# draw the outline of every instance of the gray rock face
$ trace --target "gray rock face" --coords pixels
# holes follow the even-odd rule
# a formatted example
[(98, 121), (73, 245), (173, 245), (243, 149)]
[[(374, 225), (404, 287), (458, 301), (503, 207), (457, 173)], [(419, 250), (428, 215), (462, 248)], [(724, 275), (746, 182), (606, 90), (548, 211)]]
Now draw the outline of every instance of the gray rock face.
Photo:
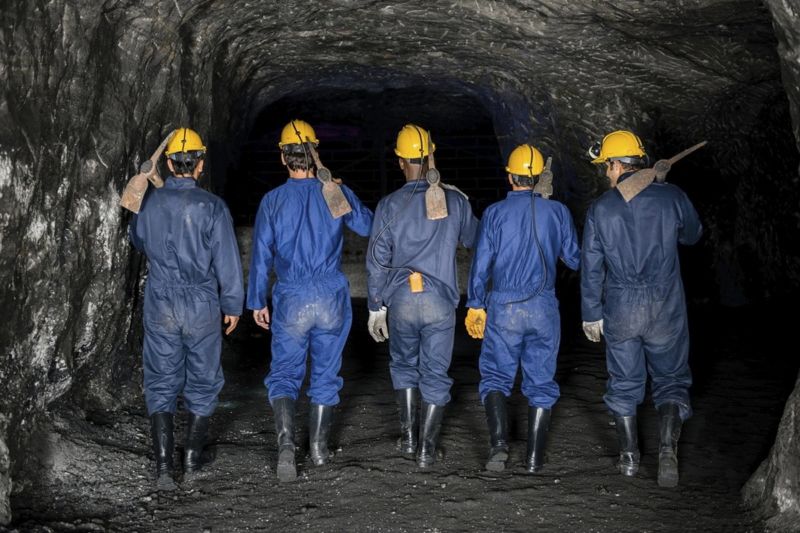
[[(593, 0), (525, 2), (472, 1), (379, 3), (366, 0), (339, 0), (322, 3), (155, 0), (124, 2), (6, 0), (2, 10), (0, 72), (0, 304), (6, 312), (0, 331), (0, 413), (0, 523), (9, 521), (10, 475), (23, 466), (19, 452), (49, 405), (59, 400), (112, 409), (139, 400), (139, 318), (141, 257), (131, 253), (125, 234), (127, 216), (117, 205), (122, 186), (170, 129), (187, 124), (203, 133), (210, 150), (214, 189), (223, 190), (226, 162), (237, 158), (237, 143), (245, 137), (259, 110), (289, 94), (330, 90), (380, 91), (389, 88), (430, 88), (471, 96), (489, 111), (504, 157), (517, 142), (532, 141), (555, 160), (556, 195), (568, 203), (580, 223), (585, 205), (605, 187), (586, 161), (586, 145), (612, 129), (633, 128), (646, 140), (648, 151), (661, 158), (706, 138), (709, 148), (680, 164), (669, 177), (693, 195), (708, 227), (707, 248), (720, 271), (735, 264), (743, 274), (732, 284), (750, 299), (800, 286), (800, 264), (796, 234), (798, 206), (797, 144), (800, 140), (800, 43), (797, 1), (714, 0), (599, 3)], [(446, 112), (439, 102), (414, 102), (423, 116)], [(797, 502), (796, 488), (780, 492)], [(768, 484), (761, 494), (774, 494)]]
[[(798, 379), (794, 391), (787, 402), (774, 445), (768, 457), (759, 467), (742, 491), (745, 502), (762, 516), (772, 531), (800, 531), (800, 424), (798, 420), (800, 413), (800, 379)], [(794, 0), (785, 1), (767, 0), (766, 3), (773, 17), (785, 89), (789, 97), (794, 135), (799, 150), (800, 148), (800, 1)], [(799, 180), (795, 177), (791, 181), (796, 190)], [(800, 260), (795, 252), (793, 260), (795, 267)], [(797, 204), (789, 210), (797, 217)]]

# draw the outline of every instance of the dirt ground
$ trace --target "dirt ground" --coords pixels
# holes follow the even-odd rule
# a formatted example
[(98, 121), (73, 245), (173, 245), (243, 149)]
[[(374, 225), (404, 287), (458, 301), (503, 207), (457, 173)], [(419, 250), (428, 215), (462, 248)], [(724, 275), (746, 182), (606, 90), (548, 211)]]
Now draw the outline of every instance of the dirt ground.
[[(37, 439), (33, 450), (49, 450), (50, 459), (23, 481), (12, 502), (16, 520), (9, 531), (173, 531), (177, 532), (294, 531), (568, 531), (583, 532), (762, 531), (762, 525), (741, 508), (739, 490), (769, 450), (786, 399), (797, 375), (798, 361), (780, 349), (779, 327), (760, 309), (723, 310), (701, 302), (690, 306), (695, 415), (684, 427), (679, 454), (682, 481), (676, 490), (657, 487), (657, 417), (649, 398), (640, 410), (641, 472), (632, 480), (615, 472), (616, 438), (602, 400), (606, 376), (602, 346), (587, 342), (580, 331), (575, 297), (562, 298), (563, 336), (557, 378), (563, 394), (553, 413), (546, 468), (536, 476), (523, 472), (526, 430), (526, 403), (517, 389), (511, 401), (512, 433), (511, 469), (500, 474), (483, 471), (488, 442), (484, 413), (477, 394), (479, 343), (465, 336), (461, 307), (451, 374), (455, 381), (442, 432), (443, 457), (431, 471), (420, 472), (413, 462), (402, 459), (396, 449), (397, 417), (388, 370), (388, 345), (376, 345), (366, 333), (366, 301), (354, 299), (354, 326), (344, 357), (342, 403), (337, 407), (333, 439), (338, 453), (330, 465), (314, 468), (305, 457), (307, 398), (299, 404), (299, 479), (291, 484), (278, 484), (275, 473), (276, 447), (271, 411), (267, 407), (262, 380), (268, 368), (268, 335), (257, 332), (249, 318), (225, 345), (224, 364), (227, 381), (211, 426), (211, 450), (217, 457), (202, 479), (173, 493), (157, 493), (152, 490), (149, 427), (144, 411), (121, 413), (62, 412), (55, 416), (52, 431)], [(182, 416), (176, 434), (182, 435)]]

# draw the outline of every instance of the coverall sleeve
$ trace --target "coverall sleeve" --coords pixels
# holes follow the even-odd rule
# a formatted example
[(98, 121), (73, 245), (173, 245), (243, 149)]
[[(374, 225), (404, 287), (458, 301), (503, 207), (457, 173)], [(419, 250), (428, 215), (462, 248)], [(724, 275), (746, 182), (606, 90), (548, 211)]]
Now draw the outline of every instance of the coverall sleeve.
[(243, 278), (242, 273), (241, 260), (231, 215), (227, 207), (221, 203), (216, 211), (213, 223), (211, 236), (212, 262), (220, 290), (220, 309), (224, 315), (241, 316), (244, 301)]
[(371, 210), (364, 206), (354, 192), (342, 184), (341, 188), (352, 209), (353, 210), (344, 216), (344, 221), (347, 227), (359, 235), (365, 237), (369, 235), (372, 226), (373, 218), (373, 214)]
[(479, 226), (477, 241), (471, 265), (467, 290), (467, 299), (466, 306), (470, 308), (474, 308), (487, 309), (487, 288), (489, 279), (491, 274), (491, 270), (495, 260), (496, 252), (489, 225), (487, 214), (484, 214)]
[(384, 304), (382, 295), (388, 278), (388, 270), (380, 265), (390, 266), (392, 260), (393, 246), (390, 229), (385, 227), (386, 221), (384, 215), (384, 202), (379, 202), (375, 214), (375, 222), (372, 227), (368, 248), (366, 263), (368, 275), (367, 283), (368, 287), (368, 308), (372, 311), (378, 311)]
[(477, 235), (479, 223), (478, 219), (474, 215), (470, 204), (465, 198), (462, 205), (461, 222), (459, 240), (466, 248), (473, 248)]
[(144, 242), (137, 233), (137, 229), (139, 220), (139, 215), (134, 213), (129, 222), (128, 229), (128, 233), (129, 239), (132, 245), (140, 252), (144, 252)]
[(578, 270), (580, 263), (580, 250), (577, 241), (577, 236), (572, 217), (567, 208), (562, 205), (561, 224), (561, 235), (562, 239), (561, 246), (561, 258), (568, 268), (572, 270)]
[(266, 196), (260, 203), (253, 231), (253, 238), (251, 260), (248, 283), (247, 298), (247, 308), (253, 310), (263, 309), (267, 303), (267, 292), (269, 280), (269, 273), (273, 266), (274, 252), (274, 236), (271, 224)]
[(581, 252), (581, 304), (583, 321), (591, 322), (603, 319), (602, 304), (603, 286), (606, 274), (606, 270), (602, 245), (596, 231), (596, 226), (594, 214), (594, 206), (591, 206), (587, 214), (586, 222), (584, 227), (583, 244)]
[(689, 245), (695, 244), (700, 238), (702, 234), (703, 228), (698, 215), (693, 205), (686, 194), (680, 190), (679, 208), (680, 214), (680, 221), (681, 225), (678, 238), (680, 244)]
[(152, 187), (148, 187), (145, 192), (144, 196), (141, 203), (139, 213), (133, 213), (133, 214), (129, 222), (128, 231), (129, 239), (134, 247), (140, 252), (145, 253), (145, 245), (144, 241), (141, 237), (139, 229), (141, 221), (140, 215), (145, 208), (151, 196), (151, 191)]

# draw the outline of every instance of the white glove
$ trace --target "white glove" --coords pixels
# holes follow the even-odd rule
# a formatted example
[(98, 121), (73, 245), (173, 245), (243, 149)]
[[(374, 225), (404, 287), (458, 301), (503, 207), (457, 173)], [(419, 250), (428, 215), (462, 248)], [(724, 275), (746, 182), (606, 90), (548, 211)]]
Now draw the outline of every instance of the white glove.
[(387, 308), (383, 305), (379, 311), (369, 311), (368, 330), (373, 339), (377, 342), (383, 342), (388, 339), (387, 312)]
[(600, 342), (602, 333), (604, 333), (603, 328), (603, 319), (593, 322), (582, 322), (583, 330), (588, 340), (595, 342)]

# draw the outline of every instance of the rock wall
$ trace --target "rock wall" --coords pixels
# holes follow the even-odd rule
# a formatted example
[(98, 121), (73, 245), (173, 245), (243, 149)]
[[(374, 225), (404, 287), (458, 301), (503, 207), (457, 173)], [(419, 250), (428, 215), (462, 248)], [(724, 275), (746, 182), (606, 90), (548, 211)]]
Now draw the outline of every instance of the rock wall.
[(790, 137), (787, 90), (798, 129), (796, 1), (768, 1), (777, 25), (780, 64), (769, 11), (757, 0), (636, 1), (546, 0), (538, 3), (460, 0), (445, 2), (338, 0), (323, 3), (160, 0), (94, 2), (87, 0), (5, 0), (0, 31), (0, 305), (8, 312), (0, 330), (5, 356), (0, 363), (0, 522), (9, 521), (7, 497), (31, 431), (56, 400), (111, 410), (139, 400), (138, 308), (142, 258), (131, 253), (124, 234), (127, 217), (116, 205), (124, 182), (171, 128), (189, 124), (203, 134), (215, 172), (210, 187), (219, 191), (226, 180), (223, 162), (237, 159), (237, 147), (260, 109), (292, 92), (302, 94), (307, 87), (380, 91), (383, 87), (436, 87), (473, 96), (490, 112), (503, 151), (529, 140), (554, 157), (560, 197), (569, 203), (579, 223), (585, 206), (604, 187), (585, 158), (586, 147), (605, 132), (623, 127), (638, 131), (652, 154), (663, 157), (704, 138), (710, 147), (670, 175), (696, 198), (709, 226), (708, 248), (727, 251), (755, 281), (747, 290), (748, 298), (800, 285), (796, 237), (797, 153)]
[[(800, 531), (800, 375), (792, 394), (787, 401), (774, 444), (767, 458), (753, 475), (742, 491), (745, 502), (763, 518), (772, 531)], [(800, 0), (766, 0), (773, 17), (784, 84), (789, 97), (796, 148), (800, 151)], [(797, 239), (800, 217), (797, 203), (788, 210), (794, 217), (794, 234)], [(800, 179), (796, 174), (790, 182), (794, 190), (800, 186)], [(800, 257), (795, 253), (793, 259), (796, 267)]]
[(126, 217), (117, 205), (121, 188), (140, 160), (176, 122), (188, 117), (181, 96), (181, 39), (166, 23), (175, 7), (172, 3), (136, 6), (119, 3), (37, 2), (4, 2), (2, 32), (0, 130), (0, 305), (7, 313), (0, 330), (4, 356), (0, 366), (0, 410), (5, 417), (0, 436), (0, 451), (11, 450), (0, 455), (0, 523), (9, 521), (8, 493), (11, 488), (9, 474), (22, 465), (18, 454), (50, 404), (69, 393), (81, 401), (114, 409), (140, 393), (135, 353), (128, 344), (132, 313), (137, 301), (140, 258), (129, 254), (126, 238)]

